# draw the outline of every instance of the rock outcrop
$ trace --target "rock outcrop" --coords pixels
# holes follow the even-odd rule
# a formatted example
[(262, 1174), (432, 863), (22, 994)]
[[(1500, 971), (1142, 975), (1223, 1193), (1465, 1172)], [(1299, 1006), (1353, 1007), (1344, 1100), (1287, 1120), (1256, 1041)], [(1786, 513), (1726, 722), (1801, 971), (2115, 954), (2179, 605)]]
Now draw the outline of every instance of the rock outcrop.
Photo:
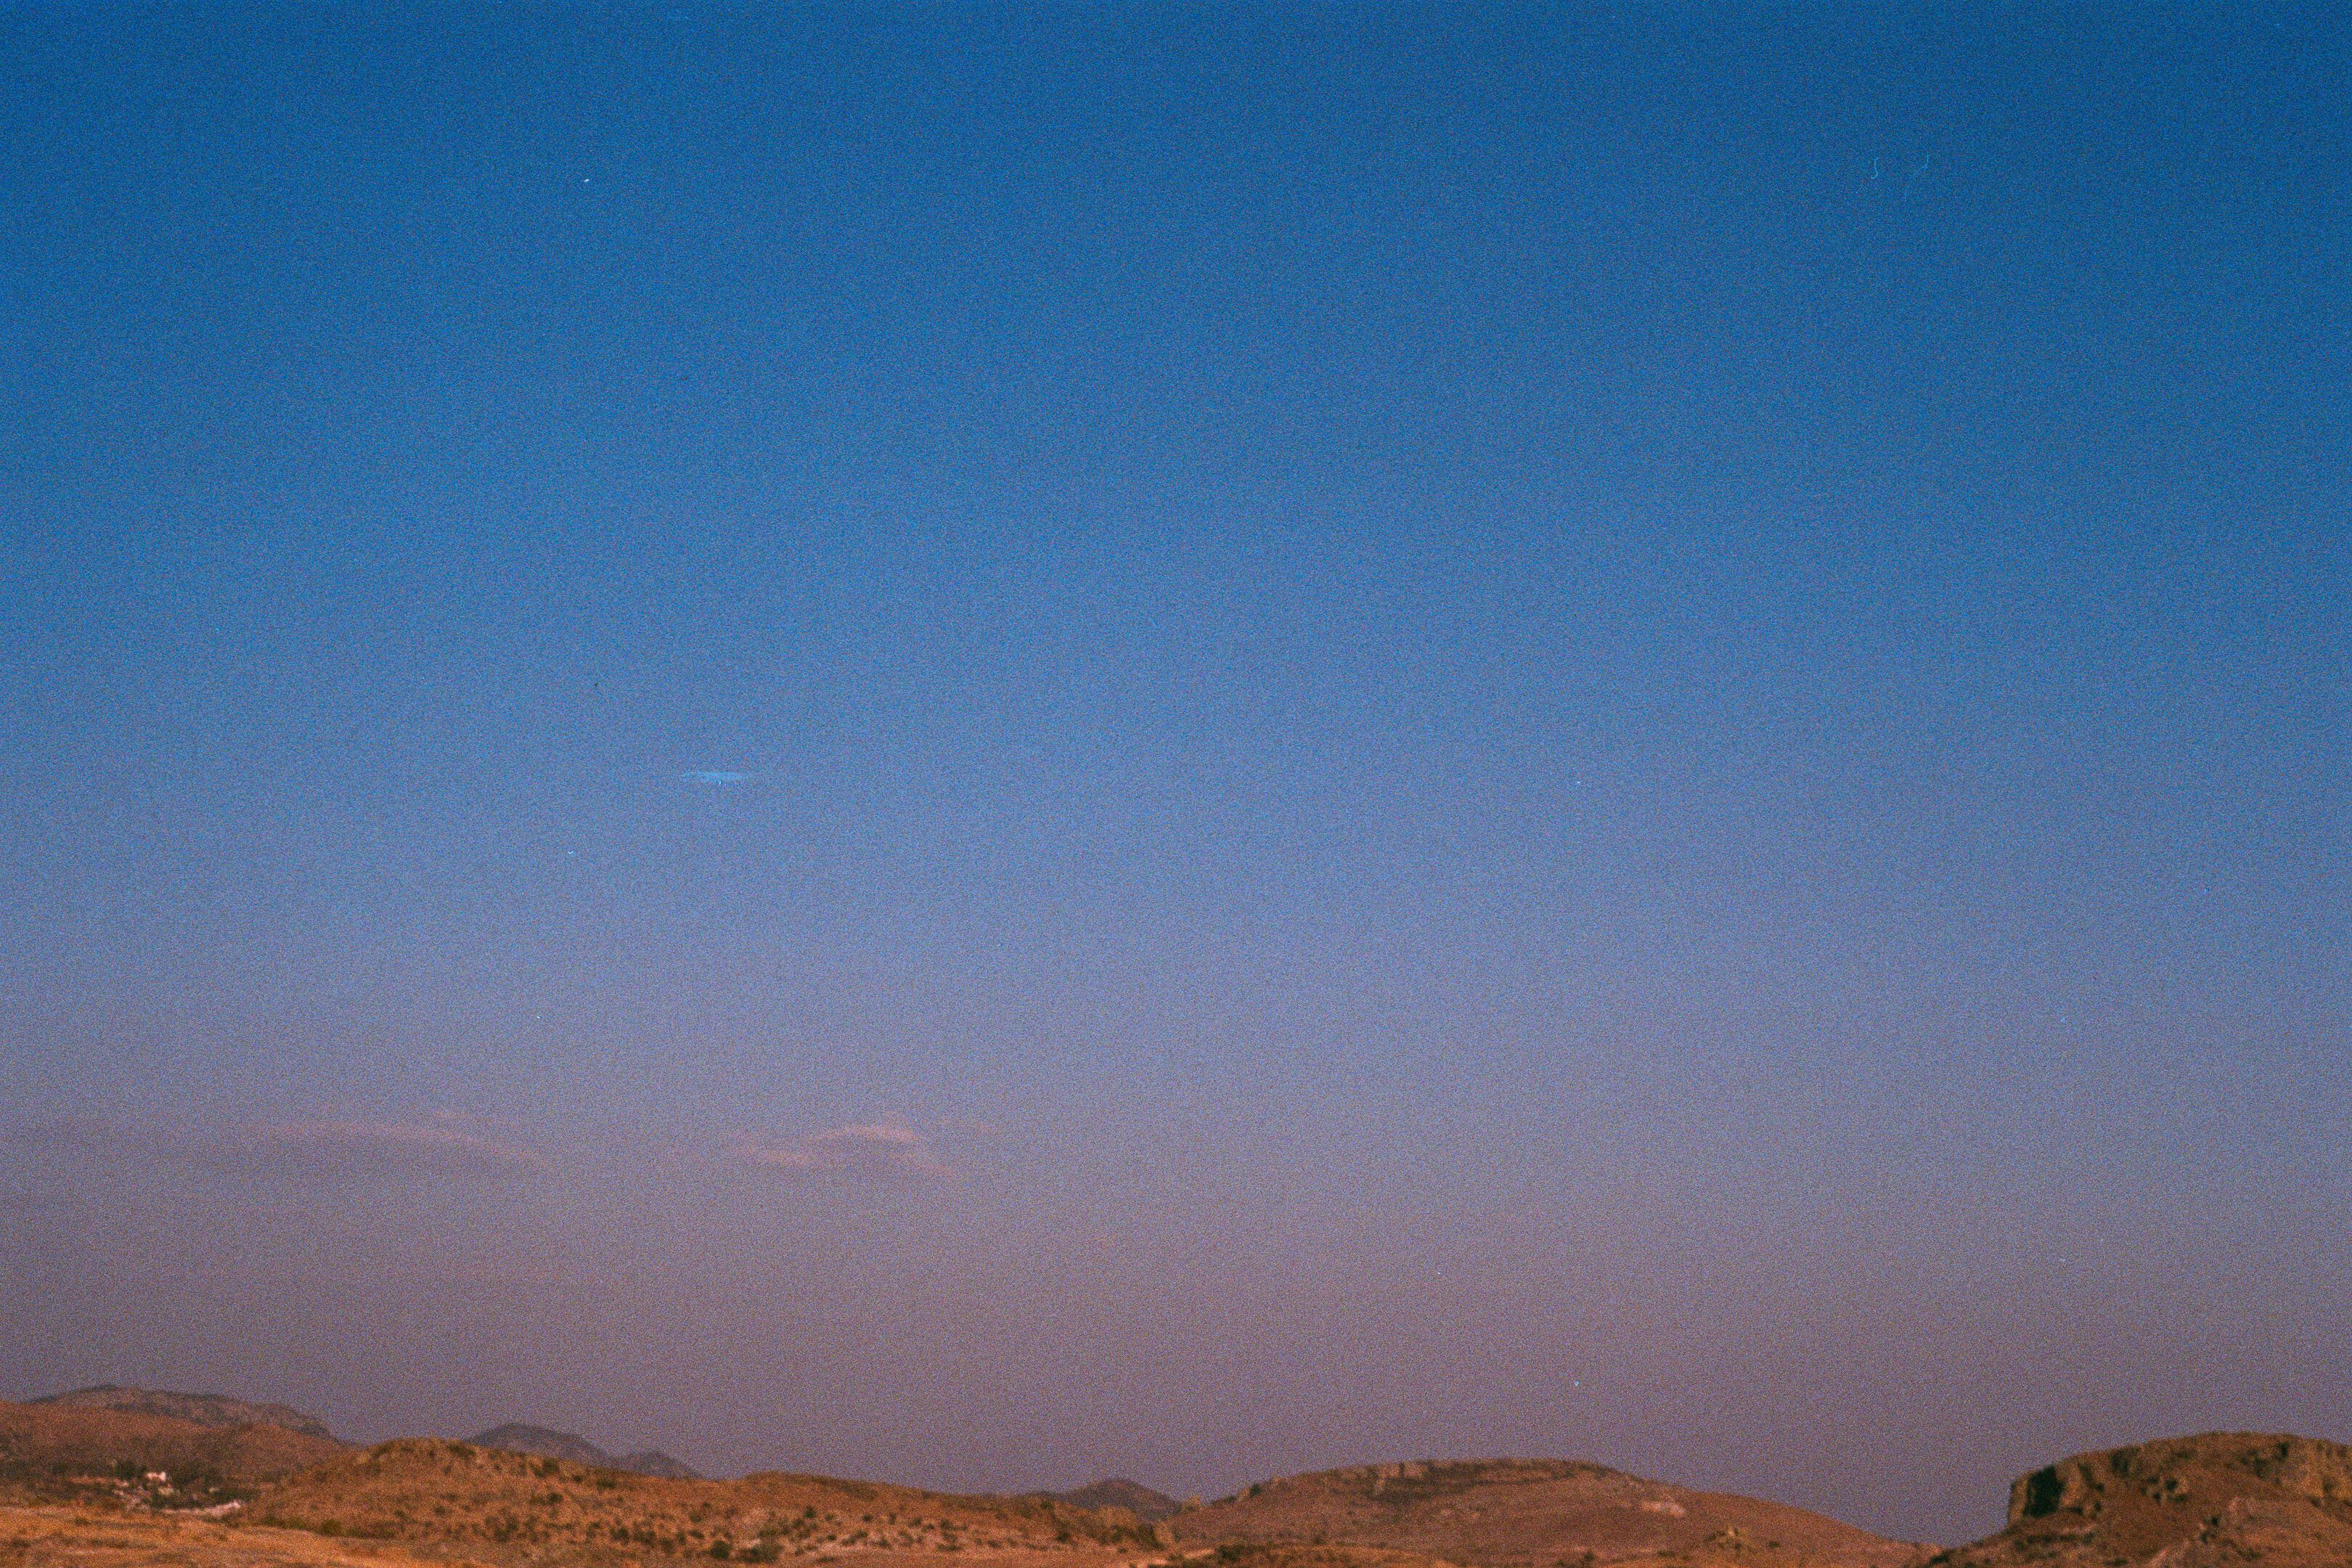
[(2008, 1526), (1996, 1535), (1933, 1558), (1940, 1568), (1985, 1568), (2030, 1560), (2059, 1568), (2214, 1568), (2260, 1560), (2270, 1568), (2339, 1568), (2352, 1563), (2352, 1447), (2290, 1435), (2214, 1433), (2076, 1455), (2021, 1476), (2011, 1485)]

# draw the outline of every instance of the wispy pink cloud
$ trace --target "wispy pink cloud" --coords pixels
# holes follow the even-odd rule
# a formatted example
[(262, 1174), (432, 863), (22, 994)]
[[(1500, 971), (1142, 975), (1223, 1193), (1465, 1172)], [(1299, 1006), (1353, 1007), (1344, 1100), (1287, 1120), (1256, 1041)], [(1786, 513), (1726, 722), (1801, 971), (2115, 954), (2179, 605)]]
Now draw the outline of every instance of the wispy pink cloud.
[(942, 1177), (952, 1173), (924, 1134), (909, 1127), (887, 1122), (840, 1126), (782, 1143), (753, 1143), (744, 1151), (743, 1159), (752, 1165), (797, 1176), (835, 1176), (879, 1180), (919, 1180)]

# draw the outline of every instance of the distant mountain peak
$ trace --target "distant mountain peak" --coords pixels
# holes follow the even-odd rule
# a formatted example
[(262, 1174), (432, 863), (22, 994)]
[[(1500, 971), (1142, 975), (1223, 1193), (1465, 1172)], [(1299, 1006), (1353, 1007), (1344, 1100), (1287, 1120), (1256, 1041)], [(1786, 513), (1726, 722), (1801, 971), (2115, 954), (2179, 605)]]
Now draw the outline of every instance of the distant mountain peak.
[(1063, 1501), (1088, 1509), (1122, 1508), (1137, 1515), (1143, 1522), (1151, 1523), (1173, 1516), (1181, 1507), (1177, 1500), (1129, 1479), (1115, 1476), (1085, 1487), (1051, 1495)]
[(616, 1457), (578, 1435), (529, 1424), (509, 1422), (479, 1434), (468, 1440), (478, 1447), (549, 1458), (593, 1467), (671, 1479), (701, 1479), (698, 1473), (679, 1460), (658, 1450), (646, 1450)]

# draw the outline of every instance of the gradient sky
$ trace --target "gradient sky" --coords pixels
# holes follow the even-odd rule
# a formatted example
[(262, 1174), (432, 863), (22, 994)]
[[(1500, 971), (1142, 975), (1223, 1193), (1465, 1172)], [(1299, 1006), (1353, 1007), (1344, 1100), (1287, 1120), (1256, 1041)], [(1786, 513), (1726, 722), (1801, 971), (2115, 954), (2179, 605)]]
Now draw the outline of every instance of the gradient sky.
[(533, 1419), (724, 1471), (778, 1466), (975, 1489), (1070, 1485), (1118, 1471), (1182, 1494), (1340, 1462), (1502, 1452), (1581, 1457), (1943, 1540), (1997, 1527), (2011, 1475), (2079, 1447), (2225, 1426), (2352, 1438), (2352, 824), (2346, 788), (2352, 594), (2352, 28), (2335, 7), (742, 8), (9, 6), (0, 17), (0, 1395), (114, 1381), (287, 1399), (362, 1439)]

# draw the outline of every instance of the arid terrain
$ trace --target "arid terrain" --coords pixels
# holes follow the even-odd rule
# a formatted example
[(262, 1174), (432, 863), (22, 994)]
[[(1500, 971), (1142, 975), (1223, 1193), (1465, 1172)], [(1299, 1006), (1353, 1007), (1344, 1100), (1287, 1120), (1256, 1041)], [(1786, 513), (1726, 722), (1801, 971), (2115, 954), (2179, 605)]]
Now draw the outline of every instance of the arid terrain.
[(385, 1543), (340, 1541), (300, 1531), (261, 1529), (182, 1515), (99, 1510), (86, 1507), (0, 1505), (0, 1564), (9, 1568), (402, 1568), (422, 1560)]
[[(437, 1438), (401, 1439), (362, 1449), (336, 1442), (299, 1412), (219, 1398), (107, 1389), (34, 1405), (0, 1404), (0, 1568), (358, 1568), (433, 1563), (479, 1568), (668, 1568), (688, 1562), (805, 1563), (812, 1568), (2344, 1568), (2352, 1563), (2352, 1447), (2289, 1436), (2213, 1434), (2077, 1456), (2018, 1479), (2004, 1530), (1954, 1548), (1895, 1541), (1781, 1503), (1694, 1490), (1569, 1460), (1500, 1459), (1375, 1465), (1267, 1480), (1214, 1502), (1181, 1507), (1134, 1481), (1104, 1482), (1074, 1493), (971, 1497), (806, 1475), (760, 1473), (728, 1481), (682, 1478)], [(603, 1451), (566, 1434), (514, 1426), (492, 1436)]]
[(892, 1486), (768, 1472), (725, 1482), (654, 1478), (427, 1438), (400, 1440), (340, 1458), (272, 1485), (255, 1505), (258, 1521), (329, 1533), (402, 1542), (428, 1555), (446, 1551), (493, 1563), (601, 1563), (682, 1556), (849, 1561), (866, 1568), (893, 1568), (949, 1554), (984, 1561), (1005, 1555), (1129, 1562), (1156, 1552), (1156, 1536), (1132, 1519), (1042, 1500), (953, 1497)]
[(85, 1532), (121, 1561), (194, 1563), (247, 1539), (283, 1554), (315, 1541), (342, 1542), (344, 1556), (380, 1554), (518, 1568), (522, 1564), (642, 1565), (670, 1560), (854, 1563), (857, 1568), (905, 1568), (950, 1561), (997, 1568), (1126, 1568), (1167, 1558), (1158, 1532), (1124, 1510), (1089, 1509), (1047, 1498), (953, 1497), (887, 1485), (772, 1473), (720, 1481), (657, 1477), (435, 1438), (403, 1439), (358, 1450), (263, 1423), (225, 1427), (88, 1407), (0, 1403), (0, 1490), (18, 1506), (0, 1543), (0, 1568), (32, 1552), (42, 1562), (83, 1561), (75, 1543)]

